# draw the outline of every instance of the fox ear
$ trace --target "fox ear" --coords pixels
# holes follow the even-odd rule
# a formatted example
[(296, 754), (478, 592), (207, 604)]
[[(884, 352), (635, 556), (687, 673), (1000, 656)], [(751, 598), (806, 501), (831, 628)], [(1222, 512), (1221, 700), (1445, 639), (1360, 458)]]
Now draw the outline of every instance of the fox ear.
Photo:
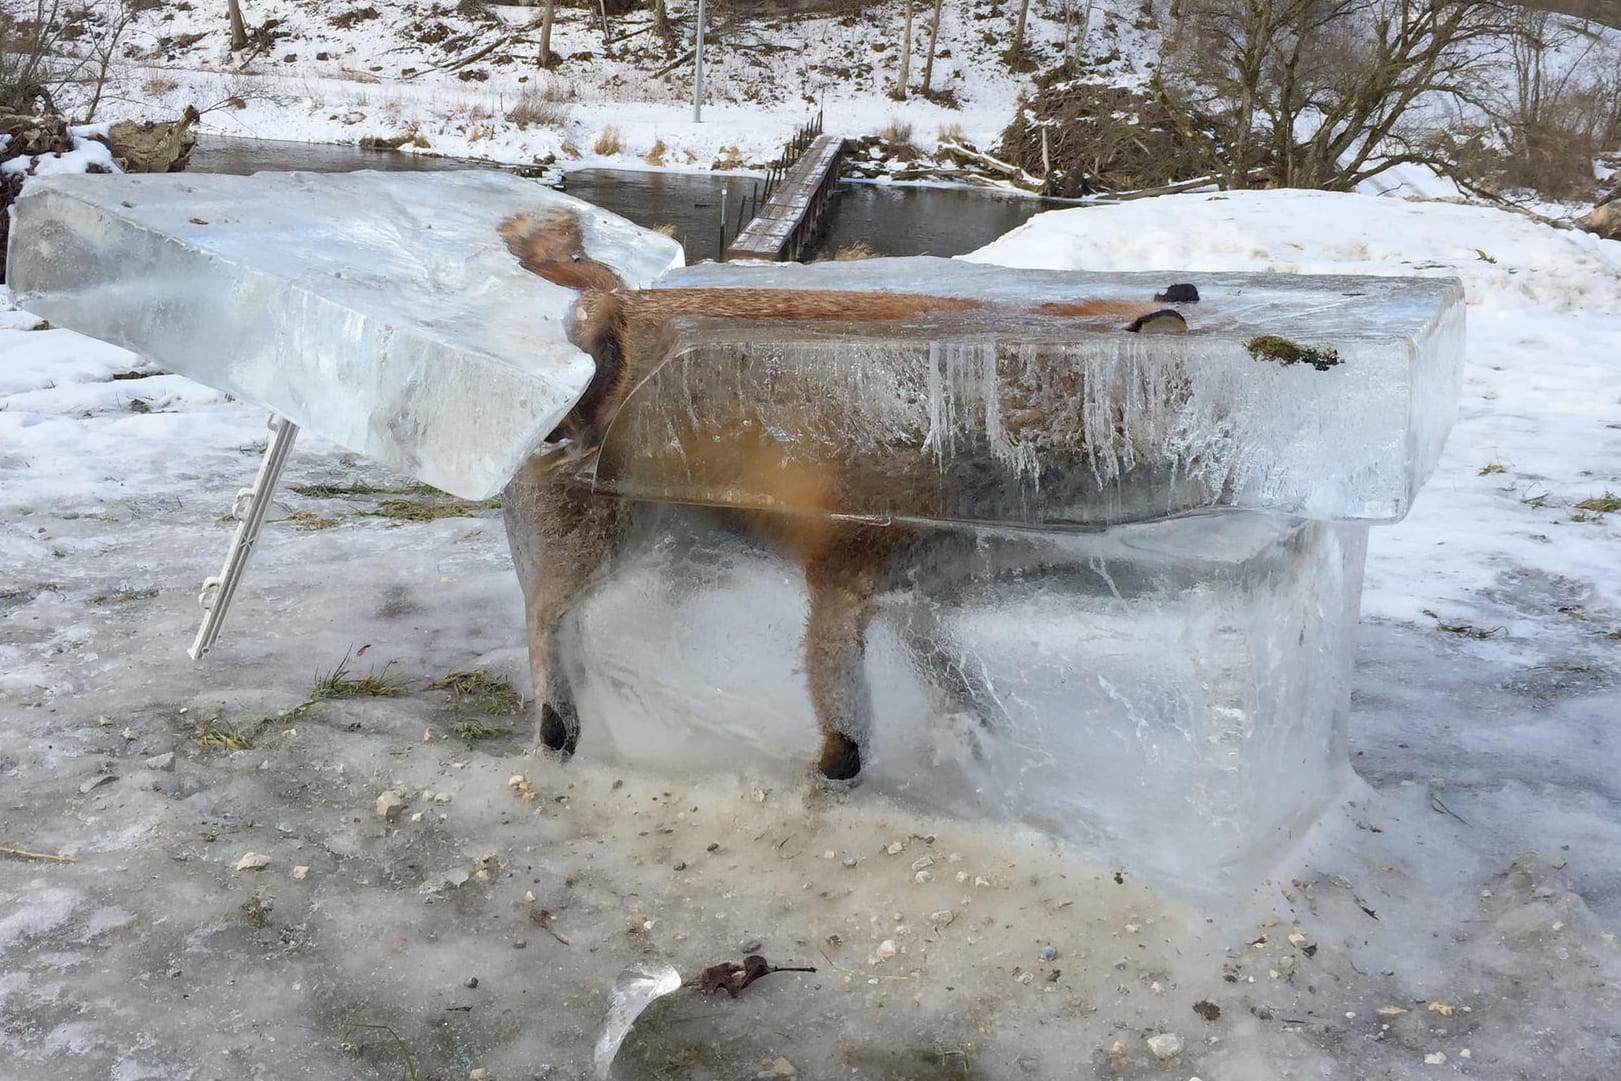
[(622, 281), (611, 268), (587, 257), (577, 217), (568, 211), (549, 209), (532, 214), (519, 214), (502, 223), (499, 232), (507, 247), (523, 268), (557, 285), (578, 290), (613, 290), (623, 285)]
[(1142, 316), (1133, 321), (1126, 329), (1132, 332), (1147, 334), (1187, 334), (1188, 328), (1185, 320), (1175, 309), (1162, 309)]

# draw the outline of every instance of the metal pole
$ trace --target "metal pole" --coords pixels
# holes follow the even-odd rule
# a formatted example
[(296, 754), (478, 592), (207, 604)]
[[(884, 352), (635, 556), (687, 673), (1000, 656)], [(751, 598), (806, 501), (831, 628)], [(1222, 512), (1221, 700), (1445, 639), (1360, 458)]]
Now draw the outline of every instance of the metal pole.
[(727, 205), (728, 189), (724, 182), (721, 191), (719, 230), (719, 239), (717, 253), (717, 261), (724, 261), (726, 224), (727, 224)]
[(695, 123), (702, 121), (701, 108), (703, 89), (703, 51), (706, 7), (705, 0), (699, 0), (698, 5), (695, 51), (695, 77), (693, 107), (693, 119)]

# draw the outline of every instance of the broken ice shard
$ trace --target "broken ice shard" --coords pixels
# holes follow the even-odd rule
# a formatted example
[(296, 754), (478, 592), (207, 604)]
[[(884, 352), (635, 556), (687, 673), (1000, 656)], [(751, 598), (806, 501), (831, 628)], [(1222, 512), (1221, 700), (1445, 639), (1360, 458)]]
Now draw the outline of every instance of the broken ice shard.
[(439, 173), (259, 174), (249, 177), (174, 175), (79, 175), (31, 179), (15, 207), (8, 270), (16, 302), (54, 322), (144, 353), (163, 366), (282, 414), (305, 429), (466, 498), (488, 498), (532, 455), (578, 397), (593, 373), (593, 364), (566, 336), (575, 294), (522, 270), (500, 239), (499, 225), (513, 215), (561, 208), (578, 215), (588, 252), (635, 286), (682, 262), (678, 244), (532, 181), (494, 172)]
[[(1330, 521), (1398, 521), (1433, 468), (1450, 425), (1461, 371), (1464, 298), (1457, 280), (1224, 274), (1183, 274), (1203, 299), (1181, 307), (1190, 328), (1184, 336), (1121, 333), (1125, 321), (1044, 316), (1042, 305), (1106, 299), (1147, 302), (1168, 283), (1165, 274), (1087, 274), (1016, 270), (919, 257), (807, 266), (705, 265), (665, 274), (655, 288), (838, 290), (914, 293), (972, 299), (983, 309), (928, 314), (899, 324), (789, 322), (695, 317), (671, 324), (664, 363), (631, 394), (617, 415), (590, 476), (597, 490), (629, 498), (824, 512), (826, 493), (776, 483), (782, 469), (799, 469), (842, 478), (835, 511), (864, 517), (1042, 526), (1097, 526), (1219, 507), (1263, 509)], [(745, 476), (733, 464), (763, 457), (778, 468)]]

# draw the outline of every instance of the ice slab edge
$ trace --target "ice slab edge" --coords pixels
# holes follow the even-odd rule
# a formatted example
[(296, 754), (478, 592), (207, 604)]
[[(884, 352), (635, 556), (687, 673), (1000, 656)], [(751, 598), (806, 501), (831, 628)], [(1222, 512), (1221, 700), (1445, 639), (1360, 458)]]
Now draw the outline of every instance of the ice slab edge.
[(676, 242), (538, 184), (493, 171), (444, 173), (258, 174), (250, 177), (88, 175), (33, 178), (16, 204), (8, 262), (16, 302), (56, 323), (145, 354), (164, 367), (284, 415), (305, 429), (466, 499), (496, 494), (573, 405), (593, 374), (593, 363), (566, 338), (575, 295), (521, 269), (497, 233), (511, 215), (560, 207), (579, 216), (587, 251), (633, 285), (644, 285), (683, 260)]

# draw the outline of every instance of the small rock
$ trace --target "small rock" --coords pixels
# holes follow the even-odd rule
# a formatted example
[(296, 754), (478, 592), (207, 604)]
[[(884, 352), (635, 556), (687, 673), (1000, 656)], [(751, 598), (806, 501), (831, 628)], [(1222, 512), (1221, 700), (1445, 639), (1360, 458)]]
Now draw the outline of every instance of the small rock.
[(919, 885), (927, 884), (933, 880), (933, 873), (928, 870), (919, 870), (914, 876), (914, 881)]
[(399, 792), (393, 789), (384, 791), (376, 800), (376, 813), (387, 821), (396, 821), (406, 805), (406, 798)]
[(836, 858), (836, 852), (832, 849), (827, 849), (822, 854), (822, 858), (825, 860), (832, 860)]
[(843, 866), (847, 868), (853, 868), (857, 866), (858, 860), (852, 856), (846, 856), (842, 862)]
[(928, 917), (931, 923), (937, 927), (942, 927), (947, 926), (953, 922), (954, 918), (954, 912), (948, 908), (931, 912)]
[(1424, 1065), (1437, 1066), (1445, 1064), (1447, 1057), (1443, 1052), (1434, 1052), (1424, 1055)]
[(932, 866), (936, 862), (932, 856), (926, 855), (914, 861), (911, 866), (914, 871), (920, 871)]
[(1180, 1036), (1172, 1033), (1162, 1033), (1145, 1039), (1152, 1054), (1162, 1062), (1167, 1061), (1181, 1054), (1184, 1044)]
[(176, 755), (171, 751), (150, 757), (145, 760), (145, 766), (149, 769), (159, 771), (169, 771), (173, 769)]
[(476, 1068), (469, 1071), (468, 1077), (468, 1081), (487, 1081), (488, 1075), (488, 1071), (483, 1068)]
[(463, 985), (470, 989), (476, 989), (479, 985), (479, 979), (475, 976), (474, 976), (467, 979)]
[(713, 853), (719, 850), (720, 846), (719, 842), (711, 842), (706, 847), (706, 852)]
[(898, 947), (894, 941), (890, 939), (886, 939), (879, 944), (875, 951), (878, 957), (886, 960), (895, 956), (898, 951)]
[(1297, 948), (1302, 948), (1307, 945), (1309, 940), (1303, 933), (1297, 931), (1289, 934), (1288, 941)]
[(250, 852), (245, 854), (239, 859), (235, 869), (239, 871), (256, 871), (263, 870), (269, 865), (270, 861), (267, 857), (257, 853)]
[(1221, 1015), (1221, 1008), (1208, 1000), (1201, 1000), (1193, 1005), (1194, 1012), (1207, 1021), (1217, 1021)]
[(787, 1058), (779, 1057), (767, 1063), (760, 1076), (765, 1078), (776, 1077), (789, 1077), (797, 1075), (797, 1070)]
[(110, 774), (103, 774), (91, 778), (81, 783), (79, 790), (82, 794), (86, 794), (117, 779), (116, 775)]
[(889, 844), (886, 848), (887, 855), (897, 855), (904, 851), (906, 842), (897, 840)]
[(523, 898), (525, 902), (533, 904), (537, 898), (533, 891), (526, 891)]
[(1042, 962), (1050, 962), (1056, 960), (1059, 955), (1058, 951), (1053, 945), (1044, 945), (1039, 952), (1039, 957)]
[(306, 865), (297, 865), (292, 868), (291, 873), (291, 877), (295, 880), (302, 881), (307, 878), (310, 868)]
[(685, 870), (687, 866), (686, 862), (683, 860), (676, 860), (673, 865), (673, 868), (677, 873)]
[(508, 777), (507, 787), (516, 789), (526, 785), (526, 778), (521, 774), (514, 774)]
[(1463, 1048), (1458, 1053), (1458, 1057), (1465, 1060), (1472, 1058), (1472, 1051), (1468, 1048)]
[(1017, 981), (1025, 985), (1031, 985), (1034, 981), (1034, 973), (1020, 970), (1016, 975)]
[(1431, 1001), (1428, 1006), (1428, 1011), (1448, 1018), (1452, 1017), (1455, 1013), (1455, 1009), (1451, 1004), (1441, 1001)]
[(973, 880), (974, 886), (978, 888), (987, 888), (991, 886), (990, 880), (983, 876), (975, 876)]

